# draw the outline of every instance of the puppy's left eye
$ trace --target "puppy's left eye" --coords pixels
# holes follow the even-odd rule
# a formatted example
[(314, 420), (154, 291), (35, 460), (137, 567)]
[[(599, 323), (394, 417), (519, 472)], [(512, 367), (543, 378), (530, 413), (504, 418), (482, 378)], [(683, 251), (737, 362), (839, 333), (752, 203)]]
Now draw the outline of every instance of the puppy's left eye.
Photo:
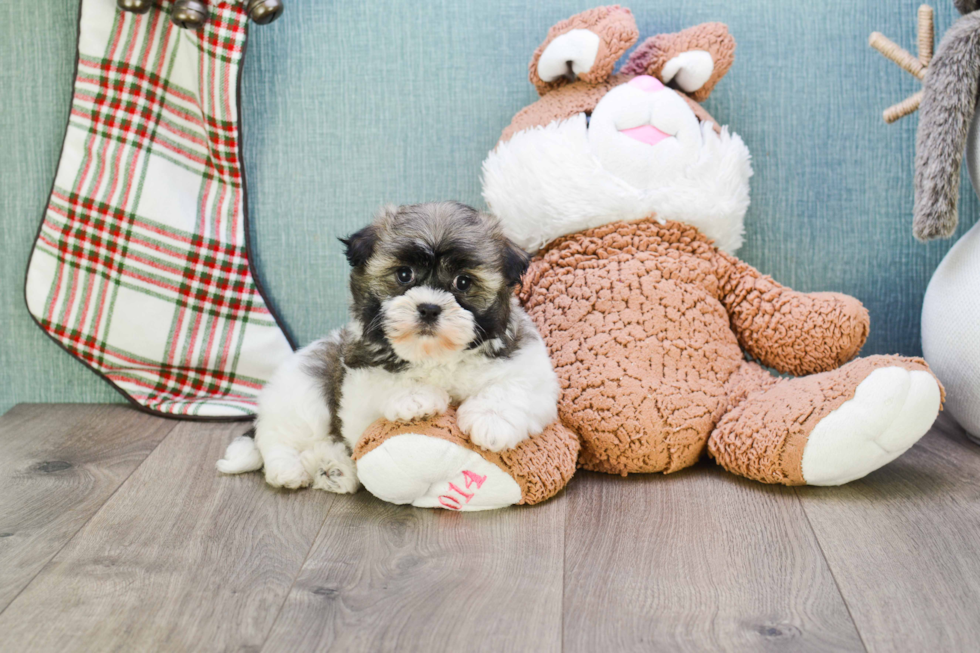
[(460, 275), (455, 278), (454, 283), (455, 289), (461, 292), (465, 292), (471, 287), (472, 283), (472, 278), (466, 275)]

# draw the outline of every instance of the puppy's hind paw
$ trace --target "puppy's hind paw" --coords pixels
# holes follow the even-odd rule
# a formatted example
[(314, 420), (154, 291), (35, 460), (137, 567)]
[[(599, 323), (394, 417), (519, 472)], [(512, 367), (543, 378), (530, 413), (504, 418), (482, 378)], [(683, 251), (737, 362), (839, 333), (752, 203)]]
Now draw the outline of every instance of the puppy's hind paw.
[(336, 466), (332, 464), (328, 464), (319, 470), (313, 481), (313, 488), (335, 493), (340, 494), (352, 494), (358, 491), (360, 485), (354, 468), (346, 469), (340, 466)]
[(341, 443), (328, 443), (324, 442), (315, 444), (312, 448), (304, 452), (301, 457), (304, 466), (313, 479), (312, 484), (313, 488), (340, 494), (352, 494), (360, 488), (355, 464), (347, 453), (346, 449)]
[(265, 460), (265, 479), (268, 484), (274, 487), (281, 487), (289, 489), (297, 489), (310, 486), (312, 478), (305, 468), (298, 455), (292, 456), (279, 456)]

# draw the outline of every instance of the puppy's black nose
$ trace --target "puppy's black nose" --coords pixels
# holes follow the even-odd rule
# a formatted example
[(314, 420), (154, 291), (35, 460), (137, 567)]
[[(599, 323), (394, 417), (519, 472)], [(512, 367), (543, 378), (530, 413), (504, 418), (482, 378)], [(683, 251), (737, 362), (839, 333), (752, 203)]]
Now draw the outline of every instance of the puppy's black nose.
[(417, 309), (422, 322), (426, 324), (433, 324), (438, 318), (441, 312), (441, 307), (435, 304), (429, 303), (418, 304)]

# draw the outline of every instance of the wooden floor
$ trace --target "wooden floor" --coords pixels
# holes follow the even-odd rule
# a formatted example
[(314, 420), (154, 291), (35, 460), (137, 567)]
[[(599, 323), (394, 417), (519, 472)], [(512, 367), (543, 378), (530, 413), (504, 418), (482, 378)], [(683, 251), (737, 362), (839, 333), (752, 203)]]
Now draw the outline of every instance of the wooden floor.
[(910, 453), (864, 480), (836, 489), (770, 487), (735, 478), (707, 462), (683, 473), (622, 478), (580, 473), (563, 494), (541, 506), (468, 514), (390, 506), (365, 493), (338, 497), (317, 491), (283, 492), (267, 488), (258, 474), (222, 478), (213, 469), (227, 442), (247, 426), (195, 424), (149, 417), (124, 406), (21, 405), (0, 418), (0, 648), (4, 651), (167, 651), (244, 649), (252, 651), (617, 651), (648, 650), (973, 651), (980, 649), (980, 449), (944, 418)]

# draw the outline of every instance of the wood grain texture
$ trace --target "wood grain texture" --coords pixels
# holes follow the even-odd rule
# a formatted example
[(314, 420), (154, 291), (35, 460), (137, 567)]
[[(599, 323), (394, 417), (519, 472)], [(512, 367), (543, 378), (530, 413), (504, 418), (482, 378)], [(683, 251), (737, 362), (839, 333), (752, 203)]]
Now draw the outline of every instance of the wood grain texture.
[[(579, 0), (496, 0), (331, 2), (304, 0), (287, 3), (285, 15), (272, 25), (250, 30), (241, 104), (253, 257), (260, 277), (290, 329), (304, 344), (345, 322), (348, 266), (336, 238), (363, 227), (380, 204), (456, 199), (482, 207), (480, 165), (514, 114), (537, 98), (527, 78), (527, 61), (552, 24), (598, 3)], [(727, 23), (738, 44), (734, 66), (705, 103), (710, 113), (740, 135), (753, 154), (752, 199), (741, 258), (798, 290), (844, 291), (860, 298), (870, 310), (872, 328), (865, 352), (915, 354), (920, 351), (919, 319), (922, 299), (929, 278), (953, 240), (919, 244), (911, 234), (916, 117), (885, 125), (880, 112), (922, 86), (866, 45), (869, 33), (879, 31), (909, 50), (914, 47), (918, 0), (832, 0), (804, 3), (763, 0), (628, 0), (643, 38), (713, 20)], [(56, 167), (69, 106), (78, 0), (0, 1), (0, 87), (5, 90), (0, 122), (0, 238), (6, 250), (0, 260), (0, 363), (0, 411), (19, 401), (113, 401), (114, 391), (63, 352), (33, 324), (23, 304), (23, 273)], [(964, 175), (959, 234), (976, 222), (980, 206)], [(937, 33), (943, 34), (959, 15), (950, 1), (935, 2)]]
[(117, 406), (18, 406), (0, 421), (0, 596), (10, 597), (0, 612), (0, 650), (27, 650), (478, 651), (737, 650), (972, 650), (980, 639), (980, 558), (976, 554), (980, 520), (980, 449), (945, 417), (911, 452), (865, 479), (841, 488), (789, 488), (766, 486), (735, 478), (707, 462), (679, 474), (622, 478), (581, 472), (563, 494), (540, 506), (466, 515), (386, 505), (364, 492), (350, 496), (272, 490), (258, 474), (223, 478), (212, 470), (226, 443), (247, 425), (177, 424)]
[(363, 492), (335, 506), (263, 650), (268, 651), (529, 651), (549, 652), (561, 650), (563, 532), (566, 504), (562, 495), (540, 506), (464, 514), (386, 505)]
[(146, 415), (126, 406), (72, 405), (18, 405), (0, 418), (0, 612), (4, 609), (44, 566), (75, 534), (175, 426), (176, 422)]
[(857, 482), (826, 492), (814, 487), (798, 489), (803, 505), (866, 646), (871, 651), (976, 651), (980, 641), (980, 449), (947, 417), (942, 415), (936, 425), (920, 442), (898, 460)]
[(680, 473), (622, 478), (583, 473), (569, 486), (564, 603), (564, 651), (703, 650), (746, 650), (851, 651), (864, 649), (792, 489), (749, 482), (725, 473), (708, 462)]
[(280, 493), (269, 488), (258, 473), (234, 477), (219, 476), (213, 466), (232, 437), (248, 426), (180, 423), (108, 502), (0, 616), (4, 650), (109, 651), (165, 650), (174, 651), (239, 649), (259, 646), (265, 638), (336, 496), (320, 492)]

